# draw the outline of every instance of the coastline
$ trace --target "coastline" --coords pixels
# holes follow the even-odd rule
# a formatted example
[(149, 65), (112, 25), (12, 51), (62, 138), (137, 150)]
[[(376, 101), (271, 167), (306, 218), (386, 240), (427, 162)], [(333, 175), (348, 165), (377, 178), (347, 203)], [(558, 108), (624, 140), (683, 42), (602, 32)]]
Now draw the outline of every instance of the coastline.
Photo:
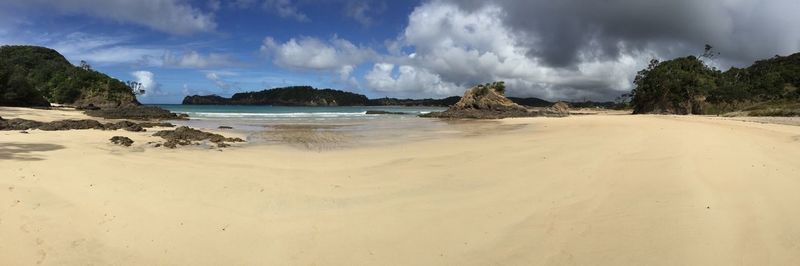
[[(558, 118), (519, 118), (500, 120), (497, 124), (518, 126), (513, 130), (412, 141), (397, 145), (376, 145), (316, 152), (284, 145), (236, 146), (222, 151), (193, 148), (167, 149), (140, 147), (125, 148), (109, 144), (107, 139), (122, 132), (96, 130), (0, 132), (0, 236), (0, 264), (328, 264), (371, 265), (384, 263), (481, 265), (492, 264), (796, 264), (800, 263), (800, 213), (795, 206), (800, 200), (800, 126), (752, 123), (701, 116), (635, 116), (602, 114)], [(73, 114), (36, 110), (25, 113), (31, 119), (60, 119)], [(152, 132), (124, 132), (139, 144), (152, 140)], [(230, 131), (215, 130), (228, 137), (244, 137)]]

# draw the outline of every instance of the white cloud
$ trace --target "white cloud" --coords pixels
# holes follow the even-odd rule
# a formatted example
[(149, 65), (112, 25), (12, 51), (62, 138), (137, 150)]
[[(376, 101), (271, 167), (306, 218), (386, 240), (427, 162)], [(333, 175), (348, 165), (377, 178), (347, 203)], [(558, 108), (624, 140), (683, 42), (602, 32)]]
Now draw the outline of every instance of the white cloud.
[(108, 64), (131, 63), (139, 62), (144, 58), (158, 56), (165, 52), (161, 49), (146, 47), (138, 47), (125, 44), (130, 38), (126, 36), (117, 36), (113, 37), (94, 35), (79, 32), (75, 32), (64, 36), (51, 36), (47, 38), (33, 39), (24, 40), (22, 43), (28, 43), (36, 45), (41, 45), (55, 49), (74, 63), (81, 60), (87, 61), (93, 64)]
[(105, 0), (101, 1), (85, 0), (61, 0), (57, 1), (45, 0), (8, 0), (0, 4), (0, 8), (13, 6), (41, 10), (47, 10), (70, 15), (85, 15), (119, 22), (135, 24), (145, 26), (155, 30), (175, 34), (188, 34), (214, 31), (216, 27), (213, 14), (205, 13), (182, 0), (140, 0), (136, 1), (124, 0)]
[(391, 93), (395, 95), (404, 95), (419, 96), (421, 92), (426, 95), (445, 96), (449, 96), (461, 93), (460, 88), (453, 83), (442, 81), (439, 75), (431, 73), (424, 69), (419, 69), (412, 66), (405, 65), (399, 66), (397, 76), (393, 73), (395, 69), (395, 65), (386, 63), (379, 63), (374, 65), (372, 70), (365, 75), (365, 79), (369, 87), (379, 92), (384, 92)]
[(440, 96), (459, 95), (467, 88), (477, 84), (498, 80), (505, 80), (509, 86), (509, 95), (520, 96), (532, 96), (550, 99), (573, 99), (578, 98), (609, 99), (631, 88), (631, 79), (646, 60), (639, 60), (652, 55), (626, 51), (623, 57), (602, 60), (587, 56), (572, 68), (559, 68), (546, 65), (539, 58), (529, 56), (530, 45), (519, 38), (518, 34), (504, 24), (505, 11), (498, 6), (486, 5), (467, 11), (454, 4), (433, 1), (416, 8), (409, 17), (409, 24), (395, 42), (390, 42), (389, 47), (393, 54), (382, 57), (364, 77), (368, 87), (376, 91), (400, 94), (413, 94), (419, 96)]
[(155, 81), (154, 73), (147, 71), (139, 70), (141, 71), (135, 71), (130, 74), (136, 79), (136, 82), (140, 83), (145, 91), (145, 94), (141, 97), (159, 96), (166, 95), (161, 89), (161, 85)]
[(304, 70), (327, 71), (340, 71), (351, 72), (354, 67), (375, 56), (376, 53), (372, 49), (358, 47), (350, 42), (334, 36), (333, 38), (326, 42), (316, 38), (306, 37), (297, 39), (293, 38), (284, 43), (278, 43), (271, 37), (266, 37), (260, 49), (262, 53), (272, 58), (274, 63), (280, 66), (293, 69)]

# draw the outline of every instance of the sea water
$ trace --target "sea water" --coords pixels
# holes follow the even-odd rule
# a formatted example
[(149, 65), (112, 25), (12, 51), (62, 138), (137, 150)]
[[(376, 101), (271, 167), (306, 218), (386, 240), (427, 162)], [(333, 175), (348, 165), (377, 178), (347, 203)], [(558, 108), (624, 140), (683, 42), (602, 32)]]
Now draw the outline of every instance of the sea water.
[[(179, 125), (185, 125), (200, 129), (217, 130), (221, 126), (233, 127), (236, 132), (245, 134), (249, 143), (286, 143), (321, 149), (334, 148), (344, 146), (355, 146), (373, 143), (398, 142), (438, 137), (444, 134), (459, 132), (458, 126), (453, 127), (454, 122), (435, 119), (418, 117), (422, 114), (445, 110), (445, 108), (429, 107), (411, 107), (381, 106), (369, 107), (359, 106), (337, 107), (302, 107), (268, 106), (210, 105), (155, 105), (173, 112), (189, 115), (189, 120), (172, 122)], [(403, 114), (367, 114), (367, 111), (383, 111)], [(473, 129), (466, 126), (464, 130)]]

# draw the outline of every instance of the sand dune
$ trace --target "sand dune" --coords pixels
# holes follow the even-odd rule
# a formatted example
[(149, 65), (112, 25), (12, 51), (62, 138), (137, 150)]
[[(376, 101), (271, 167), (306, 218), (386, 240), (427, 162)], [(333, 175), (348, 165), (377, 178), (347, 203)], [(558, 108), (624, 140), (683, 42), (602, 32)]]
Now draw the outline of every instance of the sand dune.
[(648, 265), (800, 265), (800, 127), (732, 121), (701, 117), (599, 115), (558, 119), (538, 118), (504, 120), (503, 124), (526, 125), (515, 130), (482, 135), (319, 152), (281, 146), (237, 147), (225, 150), (144, 148), (141, 144), (151, 138), (147, 133), (123, 133), (138, 141), (132, 149), (107, 144), (109, 138), (122, 132), (93, 131), (0, 133), (0, 265), (112, 264), (117, 265)]

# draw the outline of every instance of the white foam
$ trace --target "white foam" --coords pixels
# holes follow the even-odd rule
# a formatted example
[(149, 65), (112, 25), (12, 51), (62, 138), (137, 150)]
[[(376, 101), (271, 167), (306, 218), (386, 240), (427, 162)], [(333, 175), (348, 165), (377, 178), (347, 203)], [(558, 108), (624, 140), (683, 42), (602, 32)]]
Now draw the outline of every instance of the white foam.
[(326, 118), (349, 117), (355, 117), (366, 116), (366, 111), (361, 112), (306, 112), (284, 113), (226, 113), (204, 112), (182, 112), (194, 118)]

